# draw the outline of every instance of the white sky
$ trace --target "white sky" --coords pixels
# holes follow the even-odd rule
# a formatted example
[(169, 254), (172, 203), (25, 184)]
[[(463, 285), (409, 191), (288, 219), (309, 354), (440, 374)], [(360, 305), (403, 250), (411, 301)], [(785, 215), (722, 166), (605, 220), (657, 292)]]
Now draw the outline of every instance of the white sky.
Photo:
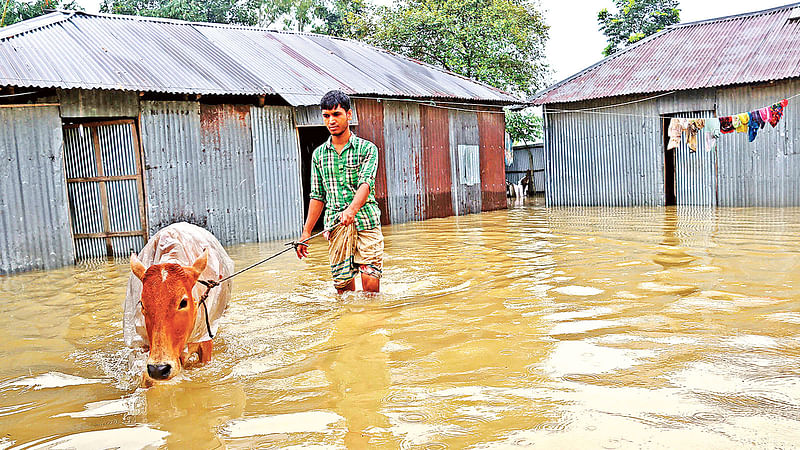
[[(598, 31), (597, 12), (603, 8), (614, 9), (613, 0), (539, 0), (547, 23), (550, 27), (550, 36), (546, 50), (547, 59), (553, 73), (550, 81), (559, 81), (593, 64), (603, 58), (602, 51), (607, 44), (605, 37)], [(760, 0), (756, 2), (749, 0), (711, 0), (693, 1), (683, 0), (680, 5), (682, 23), (770, 8), (792, 3), (792, 0)], [(88, 12), (98, 12), (100, 0), (77, 0)], [(392, 0), (373, 0), (374, 3), (389, 4)]]

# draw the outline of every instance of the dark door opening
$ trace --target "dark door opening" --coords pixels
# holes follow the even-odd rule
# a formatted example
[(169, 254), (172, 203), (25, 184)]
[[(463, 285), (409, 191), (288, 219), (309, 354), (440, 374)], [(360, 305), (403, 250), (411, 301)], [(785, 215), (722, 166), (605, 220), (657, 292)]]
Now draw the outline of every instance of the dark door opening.
[[(330, 136), (329, 131), (323, 126), (313, 126), (309, 127), (298, 127), (301, 162), (301, 175), (304, 211), (304, 221), (307, 216), (308, 212), (310, 188), (311, 184), (311, 159), (314, 150), (325, 142)], [(315, 225), (314, 230), (321, 230), (324, 226), (323, 216), (322, 215)]]
[(664, 154), (664, 178), (665, 200), (665, 206), (673, 206), (677, 204), (677, 199), (675, 185), (676, 158), (675, 149), (667, 150), (667, 146), (669, 141), (668, 129), (671, 116), (662, 116), (662, 130)]

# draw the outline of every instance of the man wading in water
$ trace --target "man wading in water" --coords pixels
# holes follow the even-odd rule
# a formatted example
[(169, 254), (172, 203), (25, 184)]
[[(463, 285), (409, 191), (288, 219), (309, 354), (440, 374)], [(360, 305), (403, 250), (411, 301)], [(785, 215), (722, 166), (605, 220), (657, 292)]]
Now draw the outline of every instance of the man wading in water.
[[(379, 293), (384, 244), (380, 226), (380, 211), (374, 196), (374, 184), (378, 161), (377, 147), (372, 143), (356, 136), (350, 131), (349, 123), (352, 118), (350, 98), (343, 92), (335, 90), (323, 95), (320, 104), (324, 123), (332, 136), (313, 152), (311, 167), (311, 185), (308, 215), (299, 242), (309, 238), (320, 215), (325, 210), (324, 225), (329, 230), (339, 218), (340, 224), (327, 235), (329, 242), (328, 251), (333, 281), (338, 293), (355, 290), (355, 277), (360, 272), (364, 291)], [(301, 258), (308, 256), (308, 247), (300, 244), (297, 248), (297, 256)]]

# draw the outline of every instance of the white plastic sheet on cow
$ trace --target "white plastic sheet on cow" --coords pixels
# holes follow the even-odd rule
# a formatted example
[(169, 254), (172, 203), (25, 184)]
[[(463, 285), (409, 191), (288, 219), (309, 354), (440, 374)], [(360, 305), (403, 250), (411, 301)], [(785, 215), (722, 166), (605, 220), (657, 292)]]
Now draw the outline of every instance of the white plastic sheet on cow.
[[(210, 232), (197, 226), (182, 222), (164, 228), (151, 237), (138, 256), (146, 268), (156, 264), (174, 263), (190, 267), (206, 248), (210, 251), (206, 268), (200, 276), (200, 280), (218, 280), (233, 274), (234, 264), (220, 243)], [(139, 302), (142, 294), (142, 283), (135, 275), (131, 274), (124, 303), (123, 326), (124, 340), (127, 346), (138, 349), (147, 345), (148, 339), (144, 319)], [(216, 335), (219, 321), (227, 305), (232, 289), (231, 281), (227, 281), (221, 285), (212, 289), (206, 301), (212, 335)], [(193, 329), (188, 340), (189, 343), (201, 342), (210, 340), (205, 322), (203, 307), (199, 306)], [(207, 288), (198, 282), (192, 290), (193, 298), (198, 301)]]

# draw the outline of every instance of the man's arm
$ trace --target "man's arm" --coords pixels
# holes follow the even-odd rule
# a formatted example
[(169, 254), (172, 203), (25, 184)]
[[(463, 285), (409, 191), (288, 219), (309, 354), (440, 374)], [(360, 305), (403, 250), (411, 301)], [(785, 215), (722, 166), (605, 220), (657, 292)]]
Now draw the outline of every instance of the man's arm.
[(367, 151), (367, 156), (360, 169), (359, 168), (358, 188), (352, 202), (343, 212), (341, 218), (342, 225), (349, 225), (355, 221), (355, 215), (366, 202), (370, 193), (374, 188), (375, 178), (377, 170), (378, 160), (378, 156), (377, 147), (371, 143)]
[(355, 221), (355, 216), (358, 211), (366, 202), (371, 190), (369, 184), (363, 182), (359, 187), (351, 203), (341, 214), (341, 224), (345, 226), (351, 224)]

